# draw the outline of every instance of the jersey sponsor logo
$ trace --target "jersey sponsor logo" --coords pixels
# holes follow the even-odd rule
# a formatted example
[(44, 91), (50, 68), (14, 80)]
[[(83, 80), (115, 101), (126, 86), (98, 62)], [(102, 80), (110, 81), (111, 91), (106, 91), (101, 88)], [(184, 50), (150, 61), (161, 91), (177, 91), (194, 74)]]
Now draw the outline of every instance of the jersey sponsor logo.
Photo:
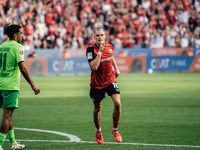
[(112, 49), (109, 49), (109, 52), (112, 53)]
[(87, 55), (88, 59), (92, 59), (93, 57), (92, 56), (92, 52), (91, 52), (87, 53)]
[(19, 51), (19, 52), (21, 56), (24, 55), (24, 51), (22, 50)]
[(101, 62), (109, 61), (112, 60), (112, 57), (108, 57), (108, 58), (101, 59)]

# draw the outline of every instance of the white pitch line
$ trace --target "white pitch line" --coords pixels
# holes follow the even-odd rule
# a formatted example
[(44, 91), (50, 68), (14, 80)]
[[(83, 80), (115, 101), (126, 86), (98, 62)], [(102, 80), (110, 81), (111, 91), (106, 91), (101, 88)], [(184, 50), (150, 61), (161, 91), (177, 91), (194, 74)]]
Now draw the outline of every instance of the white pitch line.
[[(17, 141), (32, 142), (49, 142), (66, 143), (72, 142), (85, 143), (98, 143), (95, 141), (80, 141), (82, 140), (78, 137), (74, 135), (69, 134), (55, 131), (47, 130), (36, 129), (22, 128), (15, 128), (13, 129), (20, 130), (30, 131), (43, 132), (50, 133), (59, 135), (64, 136), (69, 138), (71, 140), (35, 140), (21, 139), (17, 139)], [(123, 143), (111, 142), (104, 142), (104, 144), (119, 144), (130, 145), (147, 146), (152, 146), (169, 147), (178, 147), (195, 148), (200, 148), (200, 146), (196, 145), (181, 145), (165, 144), (156, 144), (140, 143), (127, 143), (121, 142)]]
[[(121, 142), (123, 143), (111, 142), (104, 142), (104, 144), (114, 144), (129, 145), (145, 146), (152, 146), (167, 147), (178, 147), (193, 148), (200, 148), (200, 146), (196, 145), (198, 146), (192, 145), (180, 145), (164, 144), (155, 144), (139, 143), (127, 143)], [(85, 143), (89, 144), (93, 143), (97, 144), (97, 142), (95, 141), (75, 141), (59, 140), (31, 140), (21, 139), (17, 139), (17, 141), (24, 142), (48, 142), (63, 143), (73, 143), (71, 142), (77, 143), (75, 142), (80, 143)]]
[(76, 136), (70, 134), (54, 131), (46, 130), (36, 129), (22, 128), (15, 128), (13, 129), (20, 130), (30, 131), (43, 132), (50, 133), (59, 135), (64, 136), (69, 138), (71, 142), (78, 142), (82, 140)]

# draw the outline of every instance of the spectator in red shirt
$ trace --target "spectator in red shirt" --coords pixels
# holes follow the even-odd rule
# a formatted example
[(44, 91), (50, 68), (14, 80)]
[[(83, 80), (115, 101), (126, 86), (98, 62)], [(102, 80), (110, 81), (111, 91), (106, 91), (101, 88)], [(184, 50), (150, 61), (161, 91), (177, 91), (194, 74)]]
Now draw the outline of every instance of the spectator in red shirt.
[(136, 39), (137, 44), (136, 42), (137, 46), (137, 47), (141, 47), (141, 45), (143, 41), (143, 34), (140, 29), (136, 32), (137, 41)]
[(31, 20), (28, 20), (26, 25), (25, 28), (25, 35), (32, 36), (34, 31), (34, 28), (31, 22)]
[(137, 14), (136, 17), (133, 21), (134, 27), (136, 29), (138, 29), (140, 25), (140, 20)]
[(56, 25), (55, 21), (51, 21), (53, 22), (49, 25), (48, 30), (48, 35), (56, 34), (57, 25)]
[(151, 17), (150, 23), (150, 27), (153, 29), (156, 29), (157, 24), (155, 16)]
[(53, 19), (54, 21), (54, 16), (53, 11), (50, 7), (48, 9), (47, 7), (47, 12), (45, 16), (45, 21), (47, 25), (47, 26), (52, 23)]

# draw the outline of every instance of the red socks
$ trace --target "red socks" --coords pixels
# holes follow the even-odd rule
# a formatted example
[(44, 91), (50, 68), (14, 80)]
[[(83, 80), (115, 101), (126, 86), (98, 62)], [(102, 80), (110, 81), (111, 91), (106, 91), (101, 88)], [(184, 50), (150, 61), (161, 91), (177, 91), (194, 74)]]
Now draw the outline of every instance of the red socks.
[(100, 120), (96, 122), (94, 122), (96, 129), (100, 129)]
[(120, 119), (113, 119), (113, 128), (117, 129), (120, 121)]
[[(113, 119), (113, 129), (118, 130), (118, 126), (120, 121), (120, 119)], [(96, 129), (96, 131), (101, 132), (100, 121), (100, 120), (96, 122), (94, 122)]]

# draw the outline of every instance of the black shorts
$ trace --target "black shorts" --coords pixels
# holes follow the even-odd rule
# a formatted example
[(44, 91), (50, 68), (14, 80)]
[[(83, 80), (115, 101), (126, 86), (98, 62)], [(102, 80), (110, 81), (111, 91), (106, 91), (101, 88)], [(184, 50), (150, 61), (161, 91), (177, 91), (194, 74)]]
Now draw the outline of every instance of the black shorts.
[(98, 103), (102, 101), (105, 97), (105, 92), (110, 96), (112, 96), (114, 94), (120, 94), (119, 88), (118, 87), (117, 82), (115, 82), (111, 83), (108, 87), (101, 89), (92, 89), (91, 87), (90, 92), (90, 96), (92, 100), (94, 103)]

